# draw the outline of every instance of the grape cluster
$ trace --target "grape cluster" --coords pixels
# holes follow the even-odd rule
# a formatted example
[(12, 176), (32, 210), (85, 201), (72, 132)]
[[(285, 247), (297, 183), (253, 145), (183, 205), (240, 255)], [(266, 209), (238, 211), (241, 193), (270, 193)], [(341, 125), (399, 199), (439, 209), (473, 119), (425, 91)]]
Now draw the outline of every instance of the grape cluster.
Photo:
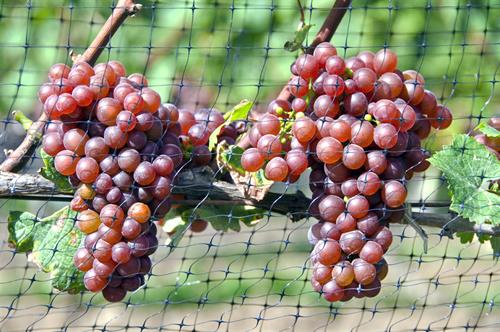
[[(68, 178), (76, 190), (70, 207), (77, 212), (76, 225), (85, 235), (84, 243), (74, 256), (74, 265), (84, 273), (84, 286), (93, 293), (101, 291), (108, 301), (119, 301), (125, 297), (127, 291), (134, 291), (144, 284), (144, 276), (151, 270), (151, 261), (149, 257), (158, 248), (157, 231), (154, 220), (159, 220), (171, 209), (171, 190), (175, 172), (188, 163), (195, 165), (208, 165), (213, 157), (207, 145), (211, 133), (225, 121), (221, 113), (212, 109), (202, 109), (195, 113), (167, 103), (162, 104), (159, 94), (149, 87), (146, 77), (137, 73), (126, 76), (124, 66), (115, 60), (92, 67), (84, 62), (78, 62), (71, 68), (63, 64), (55, 64), (49, 71), (49, 82), (42, 85), (39, 91), (39, 97), (50, 120), (45, 129), (42, 147), (45, 152), (54, 158), (55, 170)], [(234, 126), (227, 125), (221, 131), (218, 139), (233, 142), (238, 132)]]
[(392, 233), (385, 225), (393, 218), (401, 218), (404, 203), (407, 196), (406, 183), (415, 173), (425, 171), (429, 166), (429, 153), (421, 147), (421, 141), (430, 135), (431, 128), (445, 129), (452, 123), (452, 114), (448, 108), (438, 103), (434, 94), (424, 88), (425, 78), (415, 70), (397, 70), (397, 55), (388, 48), (376, 52), (364, 51), (348, 60), (338, 56), (336, 48), (329, 43), (320, 43), (311, 55), (301, 54), (291, 66), (292, 77), (287, 87), (293, 98), (291, 102), (287, 100), (275, 100), (270, 103), (267, 112), (258, 117), (247, 133), (251, 146), (242, 153), (241, 164), (248, 173), (263, 170), (266, 179), (294, 183), (306, 169), (311, 168), (309, 183), (314, 196), (308, 212), (320, 221), (309, 230), (309, 241), (315, 245), (311, 255), (313, 267), (312, 285), (328, 301), (348, 300), (354, 296), (372, 296), (380, 291), (380, 281), (387, 272), (387, 265), (383, 258), (392, 241)]

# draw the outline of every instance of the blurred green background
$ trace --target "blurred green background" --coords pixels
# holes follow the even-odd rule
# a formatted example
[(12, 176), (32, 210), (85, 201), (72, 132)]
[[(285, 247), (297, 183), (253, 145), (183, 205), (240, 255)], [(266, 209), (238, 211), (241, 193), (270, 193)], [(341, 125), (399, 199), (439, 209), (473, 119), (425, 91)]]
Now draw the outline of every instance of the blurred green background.
[[(164, 245), (154, 257), (155, 265), (147, 287), (130, 297), (130, 304), (104, 304), (100, 296), (71, 296), (51, 291), (47, 274), (36, 272), (23, 255), (16, 255), (7, 245), (5, 231), (0, 237), (0, 330), (17, 331), (29, 327), (39, 330), (57, 330), (67, 326), (76, 331), (98, 328), (137, 330), (180, 330), (248, 329), (275, 330), (289, 328), (299, 330), (329, 327), (387, 329), (392, 330), (462, 328), (468, 324), (487, 331), (498, 327), (499, 271), (497, 262), (492, 260), (489, 245), (476, 242), (467, 246), (440, 236), (437, 229), (427, 229), (431, 236), (429, 253), (423, 254), (421, 239), (409, 227), (395, 226), (395, 242), (388, 256), (390, 272), (379, 297), (330, 306), (313, 292), (309, 284), (307, 230), (312, 220), (293, 224), (281, 217), (274, 216), (254, 228), (222, 235), (212, 230), (185, 238), (172, 255)], [(297, 54), (285, 51), (282, 44), (292, 36), (299, 21), (299, 13), (295, 0), (144, 1), (144, 8), (137, 16), (126, 21), (98, 60), (116, 59), (124, 62), (128, 71), (145, 73), (152, 87), (161, 93), (162, 99), (192, 109), (211, 104), (224, 111), (245, 98), (263, 105), (275, 97), (289, 77), (289, 66)], [(425, 75), (427, 87), (452, 109), (456, 121), (448, 130), (433, 134), (426, 143), (429, 148), (438, 149), (456, 133), (469, 132), (481, 119), (500, 114), (500, 101), (495, 90), (500, 62), (500, 7), (499, 1), (421, 0), (391, 1), (354, 0), (332, 41), (341, 55), (352, 56), (363, 50), (375, 51), (386, 45), (399, 54), (399, 69), (417, 69)], [(0, 131), (0, 146), (15, 147), (23, 134), (18, 125), (9, 121), (12, 110), (21, 110), (35, 118), (40, 111), (35, 92), (44, 81), (49, 67), (56, 62), (70, 63), (69, 49), (80, 53), (86, 48), (110, 13), (113, 2), (106, 0), (1, 0), (0, 5), (0, 119), (6, 119)], [(447, 200), (446, 189), (435, 170), (431, 169), (425, 175), (413, 178), (410, 201), (433, 202)], [(23, 202), (8, 200), (0, 204), (0, 227), (6, 228), (6, 215), (10, 209), (27, 209), (43, 216), (61, 206), (53, 202)], [(333, 1), (319, 0), (302, 0), (307, 22), (313, 24), (310, 40), (321, 25)]]

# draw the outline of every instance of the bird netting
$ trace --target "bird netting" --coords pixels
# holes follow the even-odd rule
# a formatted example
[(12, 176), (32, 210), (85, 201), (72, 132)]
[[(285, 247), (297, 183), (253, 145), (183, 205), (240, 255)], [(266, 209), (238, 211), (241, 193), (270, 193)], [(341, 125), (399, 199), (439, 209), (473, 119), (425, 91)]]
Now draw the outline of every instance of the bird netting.
[[(168, 216), (155, 215), (158, 245), (151, 257), (152, 268), (137, 280), (144, 284), (113, 304), (98, 293), (84, 291), (82, 277), (72, 273), (74, 252), (83, 238), (75, 226), (80, 219), (66, 210), (63, 218), (56, 212), (69, 205), (73, 195), (64, 189), (40, 148), (41, 140), (37, 136), (11, 173), (0, 172), (0, 229), (0, 331), (54, 331), (67, 330), (136, 331), (345, 330), (404, 331), (471, 330), (492, 331), (500, 328), (499, 310), (495, 304), (500, 294), (497, 229), (493, 226), (500, 221), (498, 159), (475, 141), (479, 141), (498, 151), (498, 130), (484, 124), (499, 116), (500, 102), (496, 90), (500, 56), (500, 2), (484, 0), (354, 0), (336, 9), (345, 13), (331, 41), (340, 57), (348, 59), (363, 51), (391, 50), (397, 53), (399, 70), (413, 69), (425, 77), (425, 88), (433, 91), (438, 103), (453, 113), (453, 124), (444, 130), (441, 117), (421, 146), (434, 155), (447, 146), (451, 146), (433, 166), (418, 174), (406, 168), (401, 176), (408, 195), (404, 207), (391, 211), (390, 227), (394, 238), (384, 257), (387, 264), (376, 271), (382, 287), (365, 289), (347, 301), (329, 303), (313, 286), (315, 258), (311, 256), (311, 226), (319, 222), (311, 208), (317, 196), (307, 171), (303, 176), (270, 185), (268, 180), (245, 177), (238, 184), (233, 155), (240, 157), (242, 153), (223, 144), (208, 151), (208, 167), (192, 168), (201, 153), (184, 141), (187, 133), (173, 135), (186, 162), (168, 176)], [(227, 114), (251, 107), (232, 129), (235, 137), (253, 126), (289, 81), (291, 67), (304, 46), (312, 45), (315, 33), (331, 13), (333, 0), (288, 0), (144, 1), (135, 16), (123, 22), (112, 39), (106, 40), (98, 62), (121, 61), (129, 73), (142, 73), (164, 102), (192, 112), (215, 109)], [(76, 55), (84, 53), (116, 6), (116, 1), (80, 0), (4, 0), (0, 2), (0, 144), (4, 161), (24, 140), (30, 123), (45, 111), (37, 93), (53, 63), (72, 65)], [(84, 122), (89, 133), (104, 121), (99, 116), (83, 121), (75, 118), (75, 127)], [(122, 205), (125, 191), (113, 177), (113, 186)], [(172, 143), (147, 132), (148, 140), (161, 142), (159, 150)], [(164, 201), (155, 196), (156, 214)], [(455, 160), (463, 161), (458, 170), (450, 167)], [(342, 191), (342, 202), (353, 198)], [(463, 134), (477, 135), (472, 143)], [(101, 194), (110, 203), (109, 190)], [(131, 187), (143, 181), (134, 177)], [(37, 174), (43, 166), (42, 174), (56, 185)], [(453, 199), (454, 184), (459, 188)], [(371, 121), (375, 127), (384, 121)]]

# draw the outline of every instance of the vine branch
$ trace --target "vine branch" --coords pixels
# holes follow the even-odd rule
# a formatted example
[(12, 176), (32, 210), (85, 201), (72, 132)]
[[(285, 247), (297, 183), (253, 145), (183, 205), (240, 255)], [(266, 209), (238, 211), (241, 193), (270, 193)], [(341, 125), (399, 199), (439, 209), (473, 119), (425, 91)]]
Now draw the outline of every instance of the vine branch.
[[(205, 205), (249, 205), (288, 216), (295, 221), (308, 217), (308, 210), (311, 200), (300, 192), (288, 195), (269, 192), (262, 201), (256, 201), (244, 196), (235, 185), (224, 181), (217, 180), (210, 166), (184, 170), (175, 177), (175, 184), (172, 193), (185, 195), (185, 199), (174, 202), (195, 206), (203, 199)], [(22, 199), (64, 201), (70, 201), (73, 196), (60, 192), (52, 182), (38, 175), (26, 174), (18, 174), (7, 172), (0, 172), (0, 198), (11, 199)], [(443, 234), (453, 234), (453, 232), (467, 231), (496, 236), (500, 235), (500, 228), (487, 224), (477, 225), (465, 219), (449, 213), (412, 212), (411, 216), (419, 225), (443, 228)], [(430, 204), (414, 203), (411, 207), (429, 207), (438, 205)], [(403, 219), (399, 223), (407, 223), (407, 220)]]
[[(93, 41), (82, 55), (71, 55), (73, 61), (85, 61), (93, 65), (107, 44), (126, 18), (135, 14), (143, 7), (139, 4), (135, 4), (133, 0), (119, 0), (116, 6), (109, 17), (100, 30)], [(0, 172), (8, 172), (12, 171), (21, 164), (26, 159), (25, 157), (38, 142), (41, 139), (44, 127), (49, 119), (43, 111), (40, 116), (29, 128), (24, 139), (18, 147), (9, 154), (0, 166)]]

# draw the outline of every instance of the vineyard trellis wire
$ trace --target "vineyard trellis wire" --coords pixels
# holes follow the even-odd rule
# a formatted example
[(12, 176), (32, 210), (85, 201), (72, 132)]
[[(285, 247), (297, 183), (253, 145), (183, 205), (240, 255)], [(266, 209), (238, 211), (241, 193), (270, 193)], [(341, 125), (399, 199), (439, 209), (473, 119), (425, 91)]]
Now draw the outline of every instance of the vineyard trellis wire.
[[(240, 232), (207, 231), (201, 234), (187, 233), (173, 252), (165, 233), (161, 232), (159, 249), (153, 257), (154, 267), (146, 285), (118, 304), (104, 303), (101, 297), (88, 294), (70, 295), (52, 290), (49, 275), (39, 271), (2, 238), (0, 281), (0, 314), (2, 330), (227, 330), (326, 329), (425, 330), (462, 329), (495, 330), (498, 326), (498, 268), (488, 245), (476, 241), (465, 245), (446, 237), (451, 232), (425, 226), (446, 226), (452, 231), (473, 231), (494, 235), (495, 229), (487, 225), (474, 228), (468, 223), (448, 212), (449, 201), (445, 179), (433, 168), (410, 181), (410, 202), (415, 204), (413, 220), (424, 227), (429, 237), (427, 253), (420, 235), (410, 226), (393, 224), (395, 240), (387, 256), (390, 272), (378, 297), (328, 305), (311, 289), (306, 231), (313, 220), (293, 217), (306, 214), (309, 193), (302, 183), (273, 187), (273, 193), (261, 205), (269, 210), (263, 220), (251, 228), (242, 227)], [(119, 59), (135, 71), (147, 74), (151, 84), (165, 99), (187, 108), (215, 106), (222, 110), (229, 109), (243, 98), (253, 99), (260, 108), (277, 95), (288, 78), (288, 67), (295, 55), (283, 50), (282, 45), (294, 32), (298, 15), (295, 3), (284, 1), (144, 2), (140, 15), (124, 24), (103, 52), (102, 59)], [(482, 120), (495, 115), (498, 104), (495, 88), (498, 65), (498, 25), (494, 18), (500, 11), (500, 5), (484, 1), (354, 1), (346, 9), (346, 15), (333, 39), (337, 48), (347, 55), (363, 50), (389, 46), (397, 51), (404, 66), (416, 68), (423, 73), (432, 89), (440, 92), (439, 99), (454, 110), (454, 125), (446, 131), (434, 133), (425, 143), (428, 148), (436, 152), (457, 133), (468, 133)], [(113, 8), (113, 3), (82, 1), (60, 1), (60, 7), (40, 1), (18, 2), (6, 1), (1, 4), (0, 24), (5, 42), (0, 44), (3, 77), (0, 101), (5, 119), (0, 141), (7, 150), (15, 148), (24, 134), (12, 113), (19, 108), (34, 118), (41, 107), (36, 104), (36, 91), (51, 63), (70, 62), (69, 50), (83, 51)], [(7, 230), (7, 212), (26, 209), (42, 218), (64, 204), (65, 199), (52, 184), (37, 177), (27, 181), (41, 164), (39, 154), (33, 154), (15, 176), (5, 175), (0, 191), (3, 197), (0, 226)], [(191, 175), (188, 170), (177, 189), (192, 194), (198, 208), (231, 200), (232, 204), (247, 203), (234, 187), (217, 179), (213, 173)], [(327, 1), (303, 1), (306, 21), (320, 27), (332, 4)], [(232, 220), (232, 213), (226, 213), (209, 218)], [(206, 190), (196, 195), (200, 180), (205, 180)], [(207, 200), (207, 190), (217, 201)], [(276, 214), (292, 209), (288, 216)], [(38, 57), (44, 51), (50, 56)]]

